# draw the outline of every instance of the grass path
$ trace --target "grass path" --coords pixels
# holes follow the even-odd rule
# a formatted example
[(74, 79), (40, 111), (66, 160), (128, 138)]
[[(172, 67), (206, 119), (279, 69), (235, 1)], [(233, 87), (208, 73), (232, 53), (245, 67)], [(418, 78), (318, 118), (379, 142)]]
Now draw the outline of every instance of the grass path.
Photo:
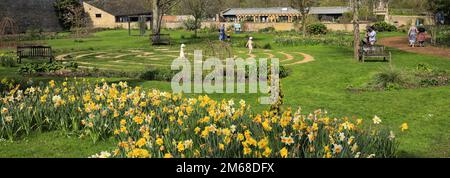
[[(67, 53), (56, 56), (56, 61), (75, 61), (82, 65), (80, 67), (90, 68), (95, 67), (103, 70), (108, 68), (111, 69), (116, 69), (123, 68), (123, 65), (131, 65), (145, 67), (153, 66), (164, 67), (169, 67), (172, 60), (179, 56), (174, 55), (179, 52), (166, 48), (156, 48), (152, 52), (141, 49), (130, 49), (123, 51), (117, 51), (105, 50), (93, 52), (91, 51), (84, 51)], [(257, 59), (262, 58), (269, 58), (267, 59), (277, 58), (280, 54), (281, 56), (280, 62), (284, 65), (289, 66), (307, 63), (315, 60), (311, 55), (300, 52), (287, 52), (281, 51), (275, 52), (266, 50), (263, 52), (257, 51), (251, 54), (247, 54), (243, 51), (238, 50), (237, 53), (241, 56), (234, 56), (237, 58), (241, 57)], [(193, 58), (192, 52), (186, 54), (188, 58)]]

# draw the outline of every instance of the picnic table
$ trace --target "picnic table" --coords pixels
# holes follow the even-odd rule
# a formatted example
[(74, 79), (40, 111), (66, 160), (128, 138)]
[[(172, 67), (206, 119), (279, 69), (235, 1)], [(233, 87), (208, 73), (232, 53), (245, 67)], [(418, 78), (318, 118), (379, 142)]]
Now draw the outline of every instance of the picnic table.
[(49, 59), (51, 63), (54, 58), (51, 46), (37, 45), (19, 45), (18, 47), (17, 45), (17, 50), (18, 62), (21, 63), (21, 60), (24, 58), (49, 58)]

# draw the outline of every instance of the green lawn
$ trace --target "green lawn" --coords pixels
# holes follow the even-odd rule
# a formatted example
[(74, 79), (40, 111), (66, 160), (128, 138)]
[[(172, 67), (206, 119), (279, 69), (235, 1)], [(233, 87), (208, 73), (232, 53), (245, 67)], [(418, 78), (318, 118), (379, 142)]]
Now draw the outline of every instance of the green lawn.
[[(368, 62), (363, 64), (352, 60), (353, 53), (349, 47), (335, 46), (314, 46), (280, 47), (273, 42), (274, 34), (249, 34), (255, 37), (255, 42), (260, 44), (271, 43), (273, 48), (269, 51), (258, 49), (254, 52), (257, 57), (268, 57), (269, 53), (281, 59), (282, 64), (289, 64), (304, 59), (296, 52), (302, 52), (314, 56), (315, 61), (310, 63), (286, 66), (291, 70), (290, 76), (282, 80), (285, 107), (296, 107), (301, 106), (305, 112), (311, 112), (317, 109), (327, 110), (333, 117), (348, 116), (354, 116), (364, 118), (367, 123), (376, 115), (382, 118), (384, 125), (399, 133), (399, 126), (406, 121), (410, 127), (409, 131), (396, 135), (401, 140), (399, 156), (404, 157), (450, 157), (450, 86), (441, 87), (379, 92), (352, 93), (346, 90), (349, 85), (358, 86), (369, 81), (373, 75), (389, 63)], [(158, 48), (168, 48), (161, 51), (148, 45), (148, 37), (129, 37), (124, 30), (99, 32), (81, 42), (76, 42), (72, 39), (60, 39), (47, 42), (56, 49), (58, 55), (72, 53), (72, 57), (84, 55), (73, 60), (84, 66), (124, 71), (143, 71), (150, 66), (156, 66), (167, 67), (176, 53), (180, 42), (188, 44), (188, 53), (195, 49), (201, 49), (208, 48), (203, 40), (194, 40), (183, 38), (190, 36), (190, 32), (173, 31), (169, 32), (176, 43), (172, 46)], [(74, 137), (68, 138), (64, 135), (53, 133), (37, 134), (20, 141), (12, 143), (6, 142), (0, 142), (0, 157), (85, 157), (113, 147), (112, 142), (101, 142), (96, 144)], [(450, 69), (450, 59), (408, 53), (392, 49), (393, 55), (392, 65), (401, 68), (414, 68), (420, 63), (426, 63), (434, 67), (442, 69)], [(226, 98), (244, 99), (252, 105), (255, 111), (265, 110), (269, 106), (257, 104), (258, 94), (211, 94), (212, 98), (220, 100)], [(169, 82), (130, 80), (130, 84), (143, 86), (145, 88), (155, 88), (167, 91), (171, 90)], [(0, 77), (17, 77), (16, 69), (0, 67)], [(233, 54), (240, 57), (247, 58), (246, 49), (241, 47), (234, 47)], [(216, 40), (216, 34), (210, 34), (202, 33), (202, 39)], [(241, 34), (233, 37), (233, 40), (240, 41), (244, 40), (247, 34)], [(389, 36), (405, 35), (400, 33), (381, 33), (380, 37)], [(124, 56), (118, 55), (134, 53), (129, 50), (140, 50), (139, 54)], [(291, 61), (285, 61), (286, 54), (291, 55), (295, 58)], [(147, 52), (151, 54), (145, 57), (136, 57)], [(115, 82), (121, 79), (108, 79)], [(102, 54), (92, 54), (92, 53), (105, 52)]]
[(114, 144), (113, 140), (100, 142), (95, 144), (89, 139), (81, 139), (76, 136), (68, 136), (64, 134), (57, 132), (50, 132), (48, 133), (34, 134), (22, 140), (11, 142), (4, 141), (0, 143), (0, 157), (28, 158), (77, 158), (82, 157), (86, 158), (101, 151), (114, 149)]

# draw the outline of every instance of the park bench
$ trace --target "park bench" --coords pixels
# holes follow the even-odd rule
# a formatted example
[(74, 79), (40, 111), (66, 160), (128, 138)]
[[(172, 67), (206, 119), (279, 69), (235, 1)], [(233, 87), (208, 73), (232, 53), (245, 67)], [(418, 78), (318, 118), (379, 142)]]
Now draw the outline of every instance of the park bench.
[(17, 46), (17, 50), (18, 62), (21, 63), (21, 60), (24, 58), (39, 58), (37, 57), (44, 58), (49, 58), (49, 59), (51, 63), (54, 58), (53, 53), (52, 54), (52, 49), (50, 46), (34, 45), (19, 45), (21, 46)]
[(160, 34), (159, 37), (156, 35), (153, 34), (149, 36), (151, 37), (150, 39), (152, 43), (152, 45), (169, 45), (171, 44), (170, 39), (170, 34)]
[(392, 55), (391, 52), (385, 49), (385, 46), (375, 45), (362, 45), (360, 46), (359, 55), (359, 60), (364, 63), (368, 58), (375, 58), (382, 59), (385, 61), (389, 61), (390, 63), (392, 59)]

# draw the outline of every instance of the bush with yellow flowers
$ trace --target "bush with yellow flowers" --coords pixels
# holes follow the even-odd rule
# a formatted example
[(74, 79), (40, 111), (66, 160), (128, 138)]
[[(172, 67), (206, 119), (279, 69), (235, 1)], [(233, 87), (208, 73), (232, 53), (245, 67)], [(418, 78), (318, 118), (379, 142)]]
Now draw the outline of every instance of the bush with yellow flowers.
[[(362, 119), (332, 118), (320, 110), (308, 115), (302, 115), (300, 109), (295, 111), (288, 109), (279, 115), (270, 112), (254, 113), (246, 102), (242, 100), (236, 103), (232, 100), (215, 101), (207, 96), (199, 96), (195, 98), (186, 98), (181, 95), (155, 90), (144, 90), (139, 87), (129, 87), (125, 81), (112, 85), (105, 82), (95, 83), (75, 79), (58, 83), (51, 81), (47, 84), (22, 90), (17, 86), (1, 96), (0, 138), (12, 140), (35, 131), (60, 130), (72, 133), (77, 133), (83, 138), (91, 138), (94, 142), (112, 137), (117, 140), (117, 148), (111, 152), (103, 152), (91, 157), (144, 158), (354, 158), (395, 157), (398, 144), (393, 133), (382, 128), (380, 118), (375, 117), (372, 122), (364, 124)], [(401, 127), (402, 131), (408, 129), (406, 123)]]

